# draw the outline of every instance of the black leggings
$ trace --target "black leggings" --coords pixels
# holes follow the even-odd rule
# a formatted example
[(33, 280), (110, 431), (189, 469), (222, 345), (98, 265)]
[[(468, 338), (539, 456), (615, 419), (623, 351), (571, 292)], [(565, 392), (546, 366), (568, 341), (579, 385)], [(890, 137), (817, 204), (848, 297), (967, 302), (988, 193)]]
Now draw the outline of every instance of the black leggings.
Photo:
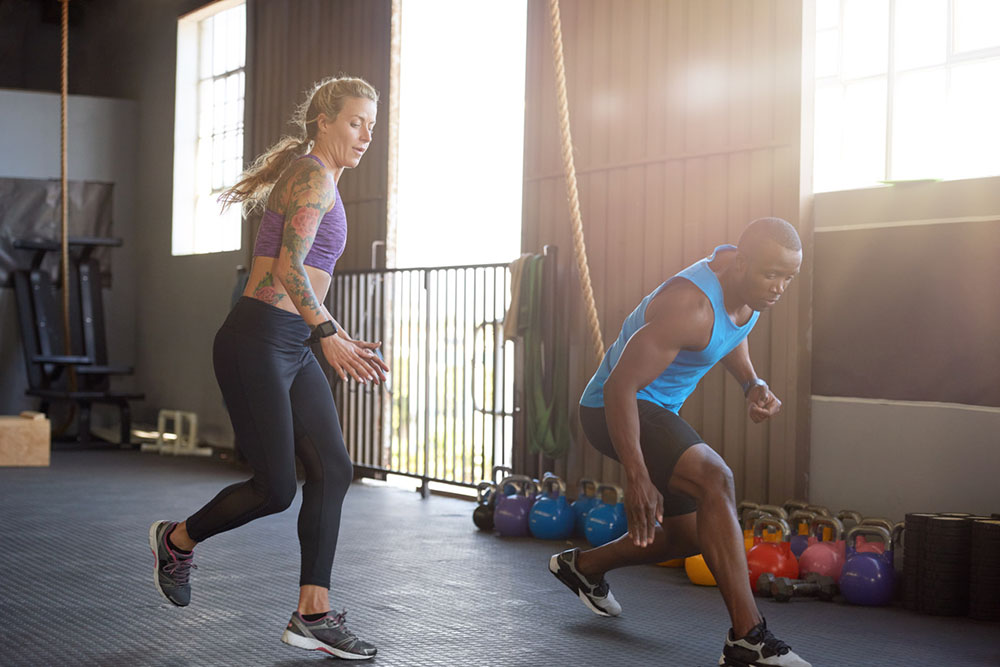
[[(664, 517), (677, 516), (697, 511), (696, 501), (687, 495), (670, 491), (668, 485), (676, 465), (682, 454), (691, 446), (704, 442), (700, 435), (678, 415), (654, 403), (643, 400), (637, 400), (640, 425), (640, 446), (651, 480), (664, 498)], [(614, 460), (618, 460), (607, 425), (604, 408), (580, 406), (580, 418), (584, 433), (594, 448)]]
[(329, 383), (312, 351), (302, 344), (310, 330), (301, 317), (248, 297), (241, 297), (216, 336), (213, 351), (214, 369), (234, 428), (236, 444), (253, 469), (253, 478), (227, 487), (186, 521), (189, 536), (198, 542), (266, 515), (288, 509), (297, 490), (295, 456), (301, 460), (305, 473), (302, 504), (298, 518), (298, 533), (301, 550), (300, 584), (328, 587), (338, 536), (343, 500), (353, 477), (353, 467), (344, 442)]

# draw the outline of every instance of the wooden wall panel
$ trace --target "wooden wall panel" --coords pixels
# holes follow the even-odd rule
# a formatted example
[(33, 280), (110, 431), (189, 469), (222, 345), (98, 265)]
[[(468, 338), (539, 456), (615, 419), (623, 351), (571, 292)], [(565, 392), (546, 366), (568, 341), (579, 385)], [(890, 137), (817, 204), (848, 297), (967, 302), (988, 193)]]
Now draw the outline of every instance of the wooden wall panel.
[[(802, 41), (802, 6), (795, 0), (584, 0), (562, 1), (561, 10), (574, 150), (591, 275), (605, 342), (611, 344), (628, 312), (659, 283), (722, 243), (735, 241), (745, 224), (757, 217), (778, 215), (799, 227), (805, 244), (811, 243), (811, 223), (799, 214), (803, 198), (800, 130)], [(763, 315), (749, 342), (754, 363), (785, 403), (783, 414), (766, 425), (750, 424), (740, 388), (719, 368), (709, 373), (681, 413), (732, 466), (741, 498), (777, 502), (807, 493), (808, 431), (808, 332), (809, 295), (795, 285), (774, 311)], [(523, 229), (524, 250), (534, 252), (549, 242), (561, 247), (560, 288), (569, 301), (570, 404), (574, 414), (580, 393), (599, 362), (591, 356), (573, 251), (560, 157), (547, 0), (529, 0)], [(555, 466), (572, 486), (582, 476), (622, 483), (621, 470), (589, 448), (574, 418), (572, 451)]]
[[(388, 124), (391, 1), (385, 0), (251, 0), (249, 4), (248, 37), (248, 70), (245, 153), (248, 161), (265, 150), (292, 128), (287, 124), (295, 106), (304, 100), (304, 93), (315, 81), (342, 73), (366, 78), (380, 93), (379, 122), (372, 145), (358, 168), (345, 171), (338, 186), (344, 202), (349, 226), (347, 247), (337, 266), (342, 269), (369, 268), (372, 241), (386, 239), (387, 176), (388, 144), (382, 131)], [(257, 220), (247, 225), (244, 246), (250, 259)]]

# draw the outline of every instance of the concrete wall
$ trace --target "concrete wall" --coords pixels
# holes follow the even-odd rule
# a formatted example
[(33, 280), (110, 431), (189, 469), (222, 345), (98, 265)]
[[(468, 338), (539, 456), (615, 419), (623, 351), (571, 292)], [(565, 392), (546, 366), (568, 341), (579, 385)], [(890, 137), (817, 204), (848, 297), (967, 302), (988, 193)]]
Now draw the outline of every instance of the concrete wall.
[[(116, 309), (114, 356), (134, 363), (134, 388), (146, 393), (146, 401), (135, 404), (134, 419), (153, 423), (159, 408), (189, 409), (199, 413), (201, 433), (208, 442), (231, 445), (231, 430), (211, 366), (212, 337), (228, 311), (237, 265), (245, 260), (243, 251), (186, 257), (171, 256), (174, 90), (177, 17), (207, 3), (203, 0), (148, 0), (140, 3), (112, 1), (86, 6), (79, 22), (71, 26), (70, 92), (97, 92), (133, 100), (119, 103), (130, 117), (86, 113), (70, 108), (70, 177), (127, 182), (128, 195), (115, 188), (116, 234), (125, 238), (125, 246), (115, 254), (115, 294), (106, 307)], [(59, 97), (6, 91), (0, 102), (0, 160), (6, 176), (59, 177)], [(32, 39), (14, 40), (12, 36), (3, 52), (2, 80), (9, 85), (38, 90), (52, 89), (58, 82), (58, 59), (40, 57), (49, 52)], [(45, 24), (36, 3), (12, 0), (3, 7), (20, 32), (41, 36), (58, 57), (58, 40), (52, 41), (53, 26)], [(19, 388), (6, 389), (13, 382), (23, 382), (24, 368), (19, 358), (0, 367), (5, 411)], [(16, 324), (13, 308), (0, 301), (0, 341), (5, 349)], [(35, 113), (8, 101), (26, 96), (48, 101)], [(82, 171), (82, 164), (100, 164), (105, 171)]]
[[(112, 288), (105, 292), (105, 308), (108, 315), (108, 343), (112, 361), (131, 364), (136, 358), (135, 306), (138, 293), (135, 214), (136, 180), (136, 103), (129, 101), (106, 98), (71, 96), (68, 103), (68, 176), (70, 180), (110, 182), (114, 184), (112, 234), (124, 240), (124, 248), (112, 250)], [(58, 179), (60, 175), (60, 99), (56, 94), (6, 90), (0, 90), (0, 177), (42, 179)], [(13, 414), (36, 405), (35, 401), (25, 396), (26, 380), (18, 330), (16, 305), (12, 289), (0, 289), (0, 414)], [(122, 388), (134, 388), (135, 378), (123, 380)]]
[[(838, 509), (849, 508), (902, 521), (904, 513), (926, 511), (1000, 512), (1000, 488), (995, 477), (1000, 468), (1000, 409), (927, 402), (882, 401), (852, 397), (812, 396), (812, 454), (810, 466), (810, 500)], [(935, 183), (926, 183), (817, 194), (813, 205), (817, 238), (836, 227), (910, 221), (942, 225), (955, 218), (997, 218), (981, 224), (1000, 224), (1000, 177)], [(871, 345), (885, 345), (889, 354), (891, 341), (871, 341)], [(986, 301), (984, 307), (997, 306)]]
[(161, 0), (134, 10), (129, 26), (142, 49), (135, 55), (141, 61), (140, 75), (128, 85), (139, 106), (139, 142), (137, 192), (139, 207), (137, 223), (141, 228), (134, 251), (142, 258), (139, 276), (141, 295), (136, 308), (136, 336), (139, 343), (136, 359), (138, 380), (147, 400), (135, 411), (140, 420), (153, 421), (161, 407), (198, 412), (200, 433), (208, 443), (231, 445), (231, 428), (212, 369), (211, 350), (214, 334), (228, 313), (237, 265), (244, 262), (244, 251), (177, 257), (171, 255), (174, 89), (176, 62), (177, 17), (205, 2)]

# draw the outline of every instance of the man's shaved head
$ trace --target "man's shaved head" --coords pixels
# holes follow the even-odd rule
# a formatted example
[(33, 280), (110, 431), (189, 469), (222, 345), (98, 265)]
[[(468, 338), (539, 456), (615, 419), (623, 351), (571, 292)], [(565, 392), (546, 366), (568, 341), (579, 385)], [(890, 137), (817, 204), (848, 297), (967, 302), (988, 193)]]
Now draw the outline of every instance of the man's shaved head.
[(793, 251), (801, 251), (802, 247), (800, 239), (794, 227), (788, 222), (780, 218), (772, 217), (767, 217), (754, 220), (745, 228), (740, 237), (737, 245), (741, 253), (749, 257), (753, 257), (757, 255), (760, 248), (767, 241), (772, 241), (783, 247)]

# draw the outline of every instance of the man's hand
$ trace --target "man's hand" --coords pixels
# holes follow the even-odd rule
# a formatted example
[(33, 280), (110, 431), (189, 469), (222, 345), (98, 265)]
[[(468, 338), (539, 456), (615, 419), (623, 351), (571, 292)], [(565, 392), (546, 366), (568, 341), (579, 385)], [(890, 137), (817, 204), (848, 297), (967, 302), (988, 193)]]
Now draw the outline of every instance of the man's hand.
[(662, 522), (663, 514), (663, 496), (651, 481), (647, 471), (643, 471), (635, 475), (628, 475), (627, 487), (625, 497), (625, 505), (630, 535), (634, 544), (640, 547), (645, 547), (653, 543), (655, 535), (655, 525), (657, 521)]
[(773, 393), (767, 385), (762, 384), (752, 387), (747, 395), (748, 407), (748, 412), (749, 416), (754, 423), (759, 423), (775, 415), (780, 411), (782, 403)]

